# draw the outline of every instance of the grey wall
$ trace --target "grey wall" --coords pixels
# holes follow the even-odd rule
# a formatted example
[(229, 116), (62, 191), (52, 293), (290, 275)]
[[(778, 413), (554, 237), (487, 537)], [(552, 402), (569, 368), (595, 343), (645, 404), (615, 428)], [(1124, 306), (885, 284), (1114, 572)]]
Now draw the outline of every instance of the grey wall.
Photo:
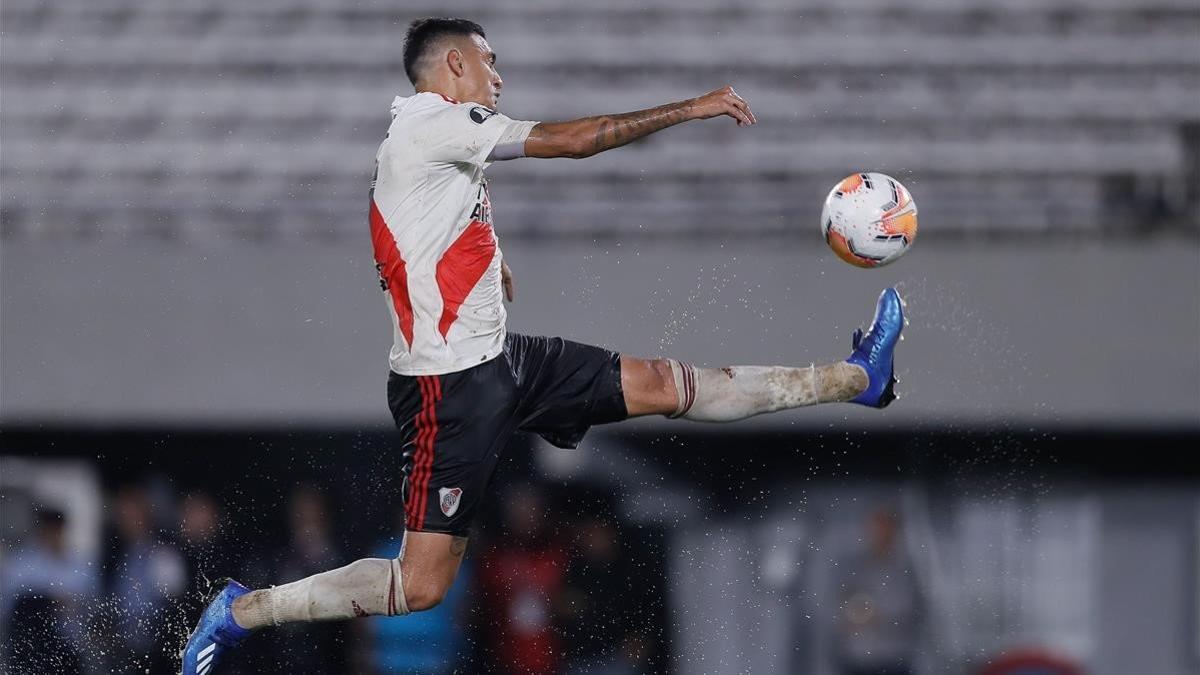
[(1100, 573), (1098, 592), (1103, 606), (1097, 616), (1100, 656), (1097, 660), (1097, 674), (1141, 672), (1174, 675), (1200, 672), (1200, 605), (1197, 601), (1200, 566), (1198, 539), (1200, 521), (1200, 503), (1197, 491), (1161, 489), (1155, 495), (1129, 488), (1110, 494), (1104, 501), (1105, 534), (1098, 557)]
[[(701, 363), (809, 363), (845, 358), (852, 328), (869, 321), (877, 293), (886, 284), (899, 284), (908, 298), (911, 321), (897, 359), (903, 399), (883, 413), (844, 405), (764, 417), (751, 424), (864, 425), (984, 424), (1017, 428), (1074, 423), (1200, 425), (1200, 256), (1196, 239), (1177, 237), (1135, 241), (1098, 240), (1007, 243), (920, 241), (906, 257), (886, 269), (862, 271), (839, 262), (819, 243), (813, 226), (791, 240), (738, 241), (736, 237), (689, 242), (635, 238), (612, 242), (505, 240), (505, 252), (517, 276), (518, 298), (510, 308), (511, 330), (562, 335), (639, 355), (671, 355)], [(360, 240), (263, 242), (244, 244), (105, 240), (5, 239), (0, 244), (0, 420), (213, 424), (338, 423), (369, 426), (390, 424), (383, 397), (390, 326), (375, 282), (366, 234)]]
[[(1030, 499), (1008, 494), (973, 505), (993, 524), (1017, 514), (1016, 537), (977, 538), (963, 525), (923, 530), (918, 525), (920, 508), (903, 508), (902, 519), (913, 572), (929, 611), (917, 655), (920, 672), (978, 672), (985, 660), (1011, 648), (1042, 648), (1083, 663), (1092, 675), (1187, 675), (1200, 669), (1196, 640), (1197, 526), (1200, 491), (1195, 486), (1143, 488), (1094, 485), (1058, 485)], [(842, 609), (838, 567), (863, 547), (865, 515), (876, 506), (938, 501), (941, 515), (952, 524), (969, 496), (948, 494), (945, 486), (900, 485), (877, 481), (871, 484), (797, 485), (791, 493), (806, 495), (802, 504), (780, 502), (752, 518), (719, 512), (691, 518), (675, 530), (669, 589), (678, 610), (673, 637), (679, 673), (803, 672), (824, 675), (836, 672), (832, 640)], [(1053, 519), (1075, 510), (1091, 515), (1095, 528), (1089, 536), (1078, 537), (1079, 523)], [(991, 560), (1001, 575), (965, 579), (970, 559)], [(920, 558), (941, 557), (942, 568), (929, 568)], [(1056, 624), (1047, 618), (1075, 614), (1071, 623)], [(1062, 565), (1080, 554), (1088, 559), (1084, 564)]]

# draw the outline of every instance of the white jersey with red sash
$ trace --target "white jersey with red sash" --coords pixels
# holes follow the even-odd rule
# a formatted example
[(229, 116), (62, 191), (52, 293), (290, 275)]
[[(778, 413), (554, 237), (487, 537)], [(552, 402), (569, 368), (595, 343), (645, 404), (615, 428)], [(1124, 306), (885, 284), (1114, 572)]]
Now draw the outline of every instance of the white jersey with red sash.
[(490, 360), (502, 352), (506, 322), (500, 269), (502, 256), (493, 228), (491, 207), (484, 173), (494, 148), (523, 142), (537, 122), (516, 121), (478, 104), (457, 102), (434, 93), (420, 93), (410, 97), (397, 97), (392, 103), (392, 124), (376, 155), (377, 169), (371, 192), (370, 225), (376, 265), (394, 327), (394, 339), (389, 359), (390, 370), (402, 375), (433, 375), (460, 371)]

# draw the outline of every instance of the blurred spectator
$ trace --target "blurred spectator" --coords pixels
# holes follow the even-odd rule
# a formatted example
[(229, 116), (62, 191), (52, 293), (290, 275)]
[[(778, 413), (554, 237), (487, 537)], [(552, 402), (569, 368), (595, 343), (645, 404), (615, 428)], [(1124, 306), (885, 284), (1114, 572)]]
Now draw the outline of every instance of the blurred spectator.
[(837, 636), (837, 649), (842, 671), (845, 675), (908, 675), (914, 672), (914, 661), (922, 614), (921, 600), (907, 558), (896, 544), (899, 527), (898, 517), (890, 510), (880, 509), (870, 514), (867, 525), (867, 552), (841, 564), (842, 617)]
[[(365, 622), (371, 645), (370, 653), (371, 669), (379, 674), (426, 674), (433, 675), (453, 672), (462, 659), (469, 629), (465, 620), (474, 574), (471, 558), (467, 557), (460, 568), (458, 576), (442, 602), (433, 609), (400, 617), (374, 617)], [(370, 555), (382, 558), (394, 558), (399, 554), (404, 528), (404, 517), (401, 511), (397, 533), (382, 540)]]
[(628, 594), (630, 575), (621, 552), (621, 545), (617, 529), (610, 519), (602, 515), (587, 515), (577, 524), (578, 546), (573, 552), (566, 578), (566, 588), (561, 605), (568, 662), (568, 673), (572, 675), (631, 675), (645, 671), (645, 660), (648, 645), (631, 629)]
[(79, 651), (75, 643), (67, 637), (62, 628), (69, 620), (69, 614), (65, 609), (64, 603), (52, 596), (36, 594), (24, 594), (19, 596), (14, 605), (10, 617), (10, 631), (4, 647), (4, 672), (13, 675), (44, 675), (48, 673), (71, 675), (84, 672)]
[(63, 512), (51, 509), (38, 509), (34, 515), (34, 530), (31, 537), (13, 552), (0, 568), (0, 613), (5, 641), (6, 672), (73, 672), (78, 669), (78, 653), (82, 634), (80, 617), (96, 595), (97, 585), (95, 576), (86, 559), (68, 549), (65, 536), (66, 524)]
[(179, 617), (173, 638), (181, 642), (205, 606), (210, 583), (234, 574), (241, 569), (239, 547), (231, 546), (224, 530), (219, 507), (212, 495), (204, 490), (186, 494), (180, 505), (178, 545), (185, 561), (187, 583), (185, 593), (180, 599), (172, 615)]
[(213, 497), (207, 492), (191, 492), (182, 499), (180, 510), (180, 529), (178, 542), (186, 562), (189, 582), (192, 588), (201, 588), (205, 579), (217, 574), (232, 573), (236, 568), (236, 564), (228, 559), (230, 552), (224, 544), (220, 523), (220, 511)]
[(480, 577), (484, 603), (481, 634), (488, 636), (487, 657), (490, 666), (497, 672), (518, 674), (556, 673), (562, 670), (562, 649), (556, 628), (556, 608), (561, 605), (566, 572), (567, 556), (563, 548), (546, 536), (546, 520), (550, 518), (543, 495), (530, 485), (520, 485), (510, 490), (502, 499), (505, 535), (481, 560)]
[(170, 672), (175, 668), (172, 651), (164, 644), (171, 639), (171, 607), (187, 588), (187, 573), (184, 558), (176, 547), (168, 542), (152, 525), (154, 512), (145, 489), (139, 486), (125, 486), (117, 492), (112, 507), (116, 535), (111, 543), (105, 571), (105, 592), (108, 602), (95, 616), (99, 639), (107, 643), (106, 653), (110, 656), (110, 669), (117, 672)]
[[(278, 583), (286, 583), (345, 565), (350, 561), (341, 549), (334, 534), (334, 527), (324, 495), (312, 485), (299, 485), (290, 494), (287, 512), (287, 540), (282, 546), (270, 552), (258, 563), (250, 578), (263, 578)], [(249, 672), (258, 674), (275, 673), (347, 673), (345, 639), (348, 626), (343, 622), (330, 623), (304, 623), (288, 624), (262, 632), (250, 644), (245, 657), (236, 660)]]

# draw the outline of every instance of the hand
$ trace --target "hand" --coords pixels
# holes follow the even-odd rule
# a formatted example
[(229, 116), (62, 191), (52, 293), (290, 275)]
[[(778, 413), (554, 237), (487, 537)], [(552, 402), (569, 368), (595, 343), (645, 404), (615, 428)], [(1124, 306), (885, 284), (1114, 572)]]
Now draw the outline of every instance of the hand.
[(505, 296), (508, 302), (513, 302), (515, 295), (515, 287), (512, 273), (507, 263), (502, 261), (501, 270), (502, 280), (502, 284)]
[(737, 94), (730, 85), (693, 99), (693, 114), (696, 119), (706, 119), (726, 115), (735, 119), (740, 127), (755, 124), (757, 120), (746, 101)]

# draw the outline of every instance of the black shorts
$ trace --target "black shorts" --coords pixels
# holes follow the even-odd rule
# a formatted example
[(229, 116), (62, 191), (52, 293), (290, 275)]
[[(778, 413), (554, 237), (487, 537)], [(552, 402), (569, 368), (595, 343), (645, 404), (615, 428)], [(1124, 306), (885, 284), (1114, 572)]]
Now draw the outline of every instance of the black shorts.
[(404, 376), (391, 372), (388, 384), (389, 406), (402, 436), (404, 452), (404, 497), (407, 529), (465, 536), (495, 468), (500, 453), (516, 429), (536, 433), (560, 448), (575, 448), (590, 426), (628, 418), (621, 383), (619, 355), (608, 350), (556, 338), (534, 337), (508, 333), (502, 354), (490, 361), (462, 371), (442, 375)]

